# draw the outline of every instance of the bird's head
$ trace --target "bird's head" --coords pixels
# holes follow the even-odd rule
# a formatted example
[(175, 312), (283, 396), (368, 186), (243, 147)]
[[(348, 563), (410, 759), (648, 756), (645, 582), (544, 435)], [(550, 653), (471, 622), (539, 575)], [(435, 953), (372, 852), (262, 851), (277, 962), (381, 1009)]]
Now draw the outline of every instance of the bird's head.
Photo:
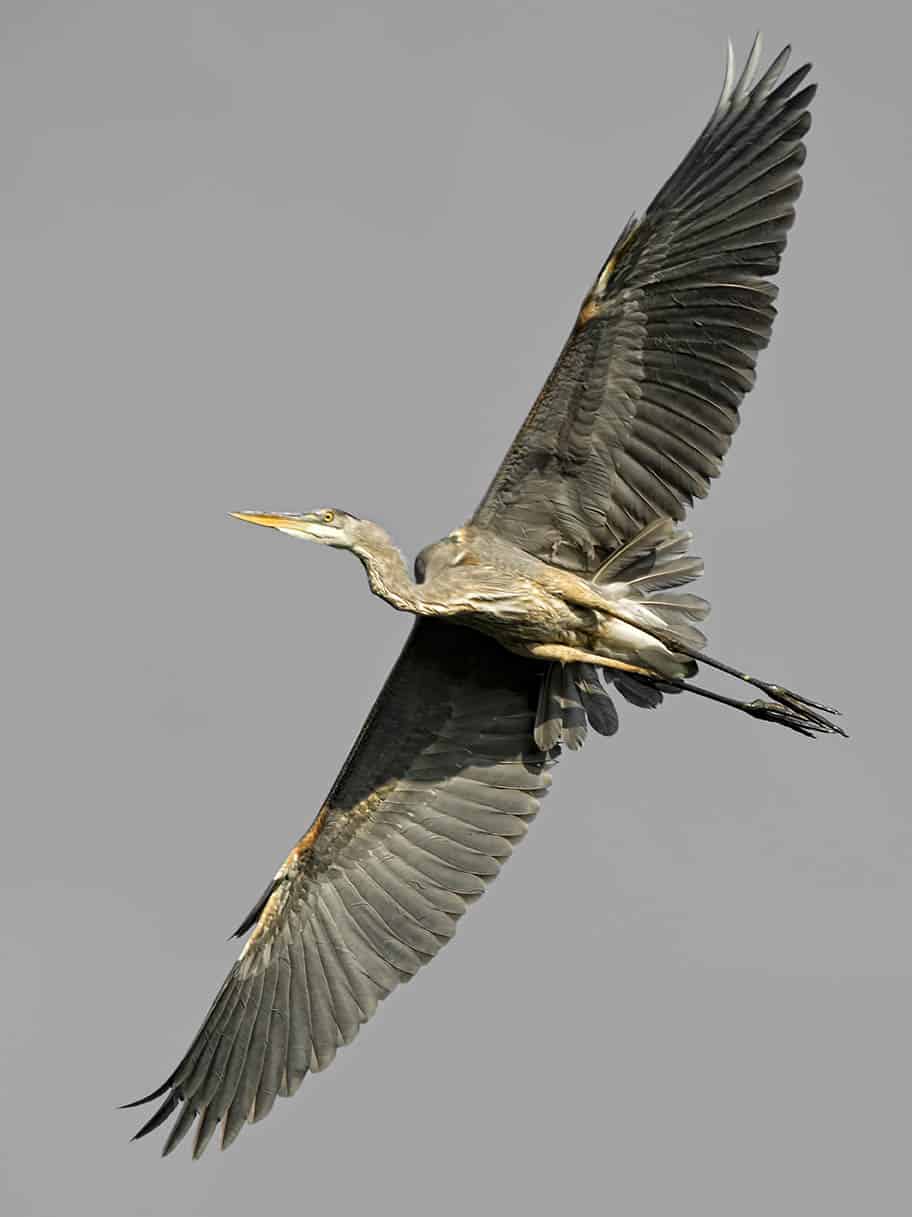
[(276, 529), (293, 537), (306, 539), (339, 548), (353, 549), (359, 538), (359, 526), (363, 523), (359, 518), (336, 508), (322, 508), (305, 514), (291, 513), (272, 513), (242, 512), (230, 513), (233, 517), (243, 521)]

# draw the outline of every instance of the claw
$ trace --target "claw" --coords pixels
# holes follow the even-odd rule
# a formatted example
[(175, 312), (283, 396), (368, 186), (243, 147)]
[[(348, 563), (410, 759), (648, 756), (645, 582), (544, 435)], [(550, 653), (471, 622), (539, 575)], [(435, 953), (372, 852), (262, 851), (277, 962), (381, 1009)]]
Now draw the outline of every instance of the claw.
[(839, 714), (839, 711), (808, 699), (780, 686), (756, 683), (785, 708), (814, 725), (814, 729), (822, 733), (833, 733), (848, 738), (847, 732), (823, 716), (818, 710), (831, 714)]
[(757, 700), (745, 704), (744, 709), (753, 717), (766, 721), (778, 723), (810, 738), (814, 738), (815, 725), (795, 713), (780, 703)]
[(797, 705), (781, 700), (770, 702), (758, 700), (745, 704), (744, 709), (754, 717), (767, 721), (778, 723), (810, 738), (814, 738), (815, 734), (826, 734), (831, 733), (846, 734), (842, 729), (817, 715), (807, 711)]
[(771, 685), (766, 688), (770, 694), (778, 699), (785, 699), (790, 702), (798, 703), (825, 714), (840, 715), (841, 711), (821, 703), (817, 703), (807, 698), (797, 694), (781, 686)]
[[(747, 703), (702, 691), (695, 686), (675, 681), (676, 687), (684, 687), (721, 702), (744, 710), (756, 717), (779, 722), (805, 735), (821, 734), (838, 734), (848, 739), (848, 733), (823, 715), (839, 715), (837, 709), (807, 699), (781, 686), (768, 683), (752, 676), (683, 643), (677, 638), (660, 630), (647, 630), (652, 636), (671, 650), (692, 659), (698, 664), (713, 668), (759, 689), (775, 700), (778, 706), (772, 703), (759, 701)], [(612, 614), (622, 621), (639, 629), (643, 628), (640, 622), (612, 609)]]

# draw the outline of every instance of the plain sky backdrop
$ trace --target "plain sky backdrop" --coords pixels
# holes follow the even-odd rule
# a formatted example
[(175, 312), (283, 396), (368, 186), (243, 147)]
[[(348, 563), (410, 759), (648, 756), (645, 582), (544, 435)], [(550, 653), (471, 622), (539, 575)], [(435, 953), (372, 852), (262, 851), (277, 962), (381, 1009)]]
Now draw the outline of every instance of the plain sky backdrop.
[[(890, 3), (403, 3), (3, 3), (1, 10), (4, 656), (0, 1207), (5, 1217), (394, 1213), (399, 1217), (499, 1212), (715, 1217), (905, 1215), (912, 1209), (912, 821), (907, 799), (909, 218), (908, 18)], [(584, 292), (630, 212), (643, 209), (699, 131), (717, 96), (729, 34), (742, 61), (758, 22), (770, 55), (789, 40), (820, 83), (799, 216), (781, 276), (780, 317), (722, 480), (694, 514), (714, 653), (844, 708), (852, 739), (811, 741), (688, 698), (651, 713), (622, 706), (622, 732), (563, 760), (535, 829), (440, 960), (391, 998), (354, 1044), (223, 1155), (157, 1157), (162, 1138), (127, 1144), (141, 1117), (114, 1108), (159, 1083), (184, 1050), (237, 949), (224, 941), (319, 807), (403, 639), (409, 622), (371, 598), (357, 562), (229, 521), (229, 509), (305, 510), (329, 502), (382, 521), (410, 555), (472, 511), (557, 353)]]

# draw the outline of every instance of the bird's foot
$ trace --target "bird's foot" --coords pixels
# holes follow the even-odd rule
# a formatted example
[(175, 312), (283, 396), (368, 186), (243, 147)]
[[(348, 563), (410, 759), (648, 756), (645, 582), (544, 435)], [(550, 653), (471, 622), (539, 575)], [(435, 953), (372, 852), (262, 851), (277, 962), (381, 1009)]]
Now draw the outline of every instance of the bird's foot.
[(744, 710), (753, 717), (761, 720), (778, 723), (812, 739), (817, 734), (838, 734), (846, 736), (846, 731), (815, 712), (803, 708), (807, 703), (797, 701), (793, 704), (780, 698), (774, 701), (757, 700), (743, 704)]
[[(813, 730), (823, 734), (832, 733), (848, 738), (847, 732), (823, 715), (839, 715), (840, 711), (824, 704), (815, 702), (781, 686), (754, 680), (753, 683), (764, 691), (793, 716), (804, 720), (806, 724), (810, 724)], [(760, 705), (768, 705), (761, 702)]]

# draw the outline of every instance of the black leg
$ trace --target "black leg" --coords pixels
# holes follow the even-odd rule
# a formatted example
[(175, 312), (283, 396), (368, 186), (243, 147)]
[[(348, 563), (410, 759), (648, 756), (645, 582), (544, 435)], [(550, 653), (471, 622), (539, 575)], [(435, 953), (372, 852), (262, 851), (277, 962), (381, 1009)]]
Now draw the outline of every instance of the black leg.
[[(729, 676), (760, 689), (791, 713), (791, 719), (797, 716), (815, 725), (816, 730), (843, 736), (849, 740), (849, 734), (822, 714), (838, 714), (839, 711), (778, 685), (771, 684), (732, 667), (683, 643), (660, 629), (648, 629), (623, 613), (612, 611), (612, 616), (637, 628), (666, 646), (677, 655), (683, 655)], [(729, 701), (729, 705), (740, 706), (769, 706), (769, 702), (739, 702)], [(754, 718), (766, 717), (771, 722), (779, 722), (769, 714), (755, 710)], [(723, 697), (717, 696), (716, 701), (724, 701)], [(707, 691), (703, 689), (703, 695), (708, 697)], [(788, 727), (795, 724), (789, 720)]]
[[(733, 668), (726, 664), (700, 652), (674, 644), (673, 649), (680, 650), (701, 663), (730, 675), (760, 689), (782, 706), (816, 725), (820, 731), (839, 734), (847, 738), (847, 732), (823, 716), (823, 712), (830, 714), (839, 714), (838, 710), (810, 700), (781, 686), (769, 683)], [(670, 640), (666, 645), (672, 646)]]
[(681, 680), (661, 678), (653, 681), (659, 689), (689, 692), (716, 702), (742, 711), (757, 719), (778, 723), (810, 738), (814, 737), (816, 733), (824, 734), (831, 733), (846, 734), (841, 728), (818, 715), (812, 714), (803, 708), (804, 703), (791, 704), (778, 699), (773, 702), (757, 700), (749, 702), (732, 698)]
[[(612, 610), (613, 615), (656, 639), (675, 653), (685, 655), (699, 663), (713, 668), (760, 689), (791, 713), (783, 717), (775, 717), (769, 703), (760, 701), (751, 703), (739, 702), (701, 690), (701, 695), (744, 709), (755, 717), (765, 718), (769, 721), (780, 721), (796, 729), (794, 719), (798, 717), (814, 730), (824, 733), (836, 733), (848, 739), (847, 732), (822, 715), (840, 713), (837, 709), (810, 700), (779, 685), (766, 682), (734, 668), (694, 648), (688, 646), (661, 630), (653, 630), (619, 612)], [(697, 691), (695, 686), (679, 685)], [(674, 685), (675, 681), (668, 681), (669, 686)]]

